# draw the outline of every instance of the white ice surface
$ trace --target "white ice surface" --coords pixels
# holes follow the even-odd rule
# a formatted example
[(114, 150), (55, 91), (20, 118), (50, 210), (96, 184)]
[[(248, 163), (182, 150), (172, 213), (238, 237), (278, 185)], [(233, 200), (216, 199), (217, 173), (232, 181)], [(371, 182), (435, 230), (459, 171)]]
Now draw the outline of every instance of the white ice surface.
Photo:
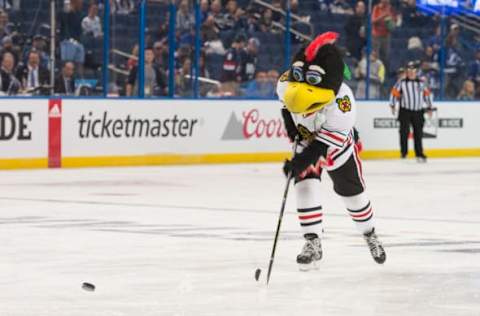
[[(289, 197), (270, 285), (266, 287), (264, 282), (285, 181), (277, 164), (60, 170), (0, 171), (0, 316), (87, 315), (334, 315), (365, 316), (420, 315), (424, 316), (465, 315), (480, 315), (480, 159), (432, 159), (426, 164), (395, 161), (364, 161), (368, 192), (376, 213), (377, 230), (385, 245), (388, 257), (385, 265), (378, 265), (371, 258), (367, 248), (331, 187), (329, 177), (324, 175), (323, 190), (325, 221), (324, 258), (318, 271), (299, 272), (294, 260), (303, 243), (296, 220), (294, 194)], [(94, 283), (97, 288), (94, 293), (81, 290), (82, 281)], [(262, 267), (262, 282), (254, 282), (254, 270)]]

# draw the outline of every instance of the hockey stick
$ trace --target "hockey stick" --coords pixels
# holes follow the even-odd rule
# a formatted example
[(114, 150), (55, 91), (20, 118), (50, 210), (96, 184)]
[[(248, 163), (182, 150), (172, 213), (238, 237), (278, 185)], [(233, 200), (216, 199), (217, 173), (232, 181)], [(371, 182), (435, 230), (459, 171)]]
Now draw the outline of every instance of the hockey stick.
[[(278, 220), (277, 225), (274, 241), (270, 258), (268, 270), (267, 275), (266, 283), (268, 286), (269, 282), (273, 265), (275, 253), (281, 225), (284, 213), (286, 203), (290, 184), (292, 177), (292, 172), (289, 172), (287, 179), (285, 188), (283, 196), (282, 203)], [(298, 142), (298, 138), (294, 140), (293, 152), (295, 155)], [(255, 277), (258, 282), (261, 271), (260, 269), (257, 269), (255, 273)]]

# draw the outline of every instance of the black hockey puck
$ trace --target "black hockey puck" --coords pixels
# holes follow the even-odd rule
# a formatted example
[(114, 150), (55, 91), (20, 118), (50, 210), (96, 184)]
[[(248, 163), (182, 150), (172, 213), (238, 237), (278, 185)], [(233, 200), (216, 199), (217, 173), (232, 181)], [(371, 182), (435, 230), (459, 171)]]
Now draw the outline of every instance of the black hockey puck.
[(261, 271), (260, 267), (259, 269), (258, 267), (255, 272), (255, 280), (258, 281), (260, 277)]
[(91, 292), (95, 291), (95, 285), (94, 285), (90, 283), (84, 282), (82, 285), (82, 289), (83, 289), (87, 291), (91, 291)]

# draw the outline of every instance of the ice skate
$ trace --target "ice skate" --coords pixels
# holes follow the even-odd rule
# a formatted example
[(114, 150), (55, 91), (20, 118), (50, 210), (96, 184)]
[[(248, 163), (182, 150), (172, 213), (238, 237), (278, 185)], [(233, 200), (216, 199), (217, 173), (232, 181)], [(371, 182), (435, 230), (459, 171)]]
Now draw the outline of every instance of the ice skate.
[(364, 234), (364, 238), (370, 250), (371, 254), (373, 258), (377, 263), (382, 264), (385, 262), (386, 258), (386, 254), (384, 249), (376, 234), (375, 233), (375, 229), (372, 229), (372, 231), (366, 234)]
[(317, 268), (316, 263), (318, 261), (322, 258), (322, 254), (321, 241), (316, 234), (305, 234), (306, 241), (301, 252), (297, 257), (297, 262), (301, 271), (307, 271), (312, 269)]
[(420, 163), (426, 163), (427, 161), (427, 157), (425, 155), (421, 155), (421, 156), (416, 157), (417, 162)]

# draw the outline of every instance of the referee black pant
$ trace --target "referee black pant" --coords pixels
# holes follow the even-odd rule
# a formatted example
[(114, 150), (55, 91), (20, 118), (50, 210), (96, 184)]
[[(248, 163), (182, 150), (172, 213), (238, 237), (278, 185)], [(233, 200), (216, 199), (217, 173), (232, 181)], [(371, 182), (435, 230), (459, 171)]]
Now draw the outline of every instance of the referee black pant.
[(406, 156), (408, 152), (408, 137), (410, 129), (410, 125), (414, 126), (413, 127), (414, 143), (415, 153), (416, 157), (424, 157), (422, 141), (424, 122), (424, 110), (416, 111), (408, 110), (400, 107), (398, 119), (400, 124), (400, 145), (402, 158)]

